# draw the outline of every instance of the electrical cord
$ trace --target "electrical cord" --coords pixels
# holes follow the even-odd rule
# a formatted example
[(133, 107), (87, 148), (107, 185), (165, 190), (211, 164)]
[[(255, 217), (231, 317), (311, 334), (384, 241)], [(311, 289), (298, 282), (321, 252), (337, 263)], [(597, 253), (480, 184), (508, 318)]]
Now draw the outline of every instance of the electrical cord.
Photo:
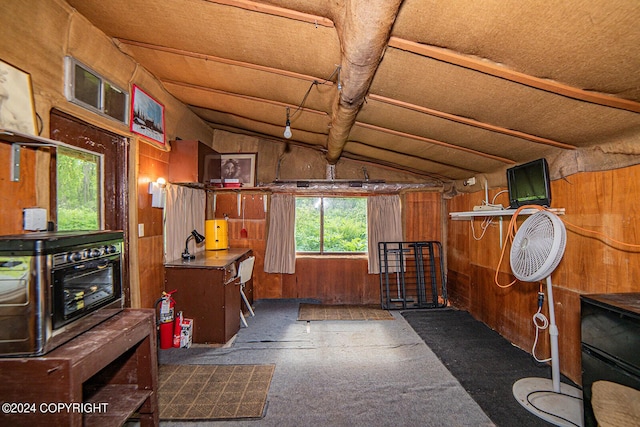
[[(524, 209), (534, 209), (542, 211), (547, 209), (538, 205), (526, 205), (518, 208), (514, 213), (509, 223), (508, 229), (505, 238), (500, 257), (494, 277), (494, 281), (497, 286), (501, 288), (507, 288), (513, 285), (518, 281), (515, 279), (507, 285), (501, 285), (498, 280), (498, 276), (500, 271), (500, 267), (503, 261), (505, 252), (507, 246), (507, 242), (512, 242), (517, 232), (517, 218), (520, 212)], [(599, 239), (604, 243), (612, 247), (616, 247), (611, 244), (612, 243), (623, 247), (627, 250), (640, 250), (640, 244), (633, 244), (614, 239), (603, 233), (587, 229), (576, 225), (560, 217), (563, 222), (571, 231), (575, 232), (580, 231)]]
[(509, 223), (506, 234), (504, 244), (503, 242), (501, 253), (494, 278), (494, 281), (497, 286), (501, 288), (508, 288), (514, 285), (518, 281), (515, 279), (506, 285), (501, 285), (498, 280), (498, 276), (500, 271), (500, 267), (503, 261), (505, 252), (507, 246), (507, 242), (512, 242), (517, 232), (517, 218), (521, 211), (525, 209), (530, 209), (545, 210), (545, 208), (541, 206), (537, 205), (525, 205), (516, 209)]
[(506, 193), (509, 191), (507, 190), (504, 190), (497, 192), (492, 199), (492, 200), (491, 204), (494, 205), (495, 203), (496, 198), (501, 194)]
[(486, 218), (482, 221), (481, 225), (481, 229), (483, 230), (480, 236), (476, 237), (475, 233), (474, 222), (473, 220), (470, 221), (470, 225), (471, 227), (473, 238), (478, 241), (482, 239), (484, 236), (486, 231), (493, 221), (493, 218)]
[(565, 219), (561, 218), (564, 223), (570, 228), (574, 229), (573, 231), (577, 230), (596, 236), (604, 243), (608, 245), (614, 247), (608, 242), (612, 242), (618, 245), (623, 246), (629, 249), (640, 249), (640, 244), (634, 244), (628, 243), (614, 239), (606, 234), (596, 231), (587, 229), (576, 225), (571, 223)]
[[(306, 92), (301, 102), (296, 109), (290, 116), (290, 121), (293, 121), (294, 116), (303, 108), (303, 106), (313, 87), (317, 85), (324, 85), (330, 82), (333, 77), (340, 72), (341, 67), (342, 66), (338, 65), (330, 76), (322, 81), (315, 80), (314, 79), (309, 88)], [(338, 76), (338, 83), (340, 86), (339, 78)]]
[(538, 310), (533, 316), (532, 320), (535, 327), (535, 337), (534, 342), (532, 348), (532, 354), (534, 358), (537, 362), (544, 363), (548, 362), (552, 360), (551, 358), (543, 359), (539, 359), (536, 355), (536, 349), (539, 337), (540, 330), (546, 330), (549, 326), (549, 321), (547, 317), (541, 312), (544, 302), (544, 294), (542, 291), (542, 285), (540, 285), (540, 290), (538, 293)]
[(558, 395), (569, 397), (578, 400), (583, 400), (582, 398), (565, 393), (561, 392), (557, 392), (550, 390), (536, 390), (528, 393), (526, 397), (527, 403), (538, 411), (552, 416), (556, 418), (564, 421), (574, 426), (581, 427), (581, 425), (574, 422), (566, 418), (553, 413), (542, 409), (535, 405), (530, 399), (532, 395), (542, 393), (552, 393)]
[[(488, 228), (493, 222), (493, 217), (486, 217), (481, 224), (482, 232), (480, 236), (476, 237), (475, 233), (474, 222), (472, 219), (470, 222), (473, 238), (477, 241), (481, 240), (484, 236)], [(490, 205), (486, 204), (483, 199), (482, 204), (489, 206), (494, 206), (496, 198), (501, 194), (509, 191), (507, 190), (502, 190), (495, 194)], [(496, 206), (496, 210), (502, 207), (502, 205)]]

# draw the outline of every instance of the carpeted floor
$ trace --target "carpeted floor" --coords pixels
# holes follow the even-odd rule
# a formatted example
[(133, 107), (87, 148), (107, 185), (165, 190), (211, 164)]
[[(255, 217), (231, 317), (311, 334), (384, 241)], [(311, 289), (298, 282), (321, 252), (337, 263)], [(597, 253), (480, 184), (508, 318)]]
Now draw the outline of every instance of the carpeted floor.
[(301, 303), (299, 309), (298, 320), (303, 321), (341, 320), (393, 320), (393, 316), (386, 310), (381, 309), (379, 306), (343, 305), (329, 305), (306, 303)]
[[(402, 313), (406, 320), (498, 427), (534, 427), (551, 425), (530, 413), (517, 402), (512, 393), (512, 384), (523, 377), (551, 378), (551, 367), (539, 364), (526, 352), (516, 347), (482, 322), (475, 319), (467, 312), (453, 309), (406, 311)], [(563, 377), (561, 381), (575, 385), (571, 381)]]
[(275, 365), (160, 365), (159, 374), (159, 398), (160, 420), (209, 420), (254, 419), (261, 418), (264, 414), (270, 383), (275, 369)]
[(159, 360), (161, 364), (200, 365), (276, 364), (269, 391), (267, 409), (263, 419), (255, 420), (238, 419), (219, 421), (162, 421), (161, 425), (168, 427), (304, 427), (309, 426), (390, 427), (409, 426), (432, 427), (454, 426), (459, 427), (490, 427), (495, 425), (424, 343), (397, 311), (391, 313), (395, 321), (334, 321), (302, 322), (297, 320), (300, 303), (316, 302), (307, 300), (260, 300), (255, 303), (255, 317), (247, 317), (248, 327), (240, 329), (232, 345), (218, 348), (193, 347), (189, 349), (160, 350)]

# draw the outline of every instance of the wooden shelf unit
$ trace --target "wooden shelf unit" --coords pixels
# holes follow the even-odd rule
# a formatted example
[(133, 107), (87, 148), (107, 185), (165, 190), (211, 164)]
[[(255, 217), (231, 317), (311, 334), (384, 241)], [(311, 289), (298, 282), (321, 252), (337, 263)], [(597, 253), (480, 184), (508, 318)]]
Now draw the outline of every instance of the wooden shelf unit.
[[(0, 358), (0, 400), (4, 403), (29, 404), (30, 413), (2, 413), (3, 424), (18, 426), (24, 425), (97, 426), (121, 426), (137, 411), (142, 427), (158, 426), (157, 362), (155, 311), (151, 309), (124, 309), (123, 311), (47, 354), (39, 357)], [(89, 409), (82, 411), (78, 410), (56, 409), (59, 403), (75, 404), (79, 407)]]

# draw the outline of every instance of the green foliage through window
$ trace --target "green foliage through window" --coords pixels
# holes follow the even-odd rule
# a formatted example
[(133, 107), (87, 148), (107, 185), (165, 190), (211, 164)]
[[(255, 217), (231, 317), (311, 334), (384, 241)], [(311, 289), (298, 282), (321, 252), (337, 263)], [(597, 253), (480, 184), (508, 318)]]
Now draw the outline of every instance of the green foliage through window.
[(297, 252), (330, 253), (358, 253), (367, 251), (367, 208), (366, 197), (350, 197), (346, 198), (334, 197), (296, 197), (296, 223), (295, 232)]
[(100, 230), (100, 157), (89, 153), (60, 147), (57, 151), (56, 165), (57, 195), (57, 229), (61, 231), (82, 230)]

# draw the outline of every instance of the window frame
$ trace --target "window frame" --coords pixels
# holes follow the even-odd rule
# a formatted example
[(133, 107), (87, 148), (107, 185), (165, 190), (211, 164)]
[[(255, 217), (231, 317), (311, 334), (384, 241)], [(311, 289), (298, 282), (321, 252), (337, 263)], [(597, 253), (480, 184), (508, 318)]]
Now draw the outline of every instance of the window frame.
[[(66, 99), (71, 102), (102, 116), (126, 125), (129, 125), (130, 97), (130, 92), (117, 85), (81, 62), (71, 56), (65, 56), (64, 62), (65, 72), (65, 84), (64, 91)], [(76, 97), (76, 67), (77, 67), (97, 78), (99, 82), (98, 105), (93, 105), (82, 100)], [(118, 92), (124, 95), (123, 116), (122, 120), (109, 114), (106, 110), (108, 89)]]
[[(293, 195), (296, 201), (300, 198), (305, 198), (309, 199), (314, 198), (319, 198), (321, 207), (320, 212), (320, 235), (319, 239), (320, 247), (320, 251), (298, 251), (296, 246), (295, 256), (360, 256), (367, 255), (369, 249), (365, 248), (363, 251), (353, 252), (324, 251), (325, 230), (324, 232), (325, 207), (324, 200), (329, 198), (338, 199), (362, 199), (367, 200), (368, 196), (361, 194), (354, 195), (332, 194), (306, 194), (304, 195)], [(365, 230), (368, 238), (368, 220), (365, 224)], [(365, 206), (365, 213), (368, 215), (366, 204)], [(294, 230), (297, 223), (297, 217), (294, 226)]]
[(58, 164), (57, 160), (59, 148), (70, 151), (75, 151), (92, 156), (97, 158), (97, 170), (98, 177), (97, 182), (98, 216), (98, 230), (105, 230), (105, 154), (86, 149), (62, 142), (56, 140), (56, 147), (54, 147), (53, 160), (51, 163), (51, 177), (52, 181), (51, 190), (55, 204), (52, 206), (52, 210), (56, 214), (51, 216), (55, 224), (55, 229), (58, 230), (59, 217), (58, 216)]

